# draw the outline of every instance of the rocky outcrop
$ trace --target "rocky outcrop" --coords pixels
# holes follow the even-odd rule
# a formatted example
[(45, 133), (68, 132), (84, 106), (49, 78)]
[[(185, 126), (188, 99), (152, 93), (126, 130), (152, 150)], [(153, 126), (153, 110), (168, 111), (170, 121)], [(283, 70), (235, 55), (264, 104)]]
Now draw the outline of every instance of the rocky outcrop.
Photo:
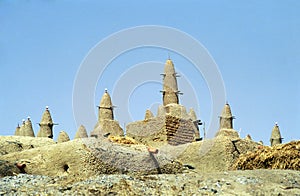
[(20, 171), (16, 166), (15, 164), (8, 161), (2, 160), (0, 158), (0, 178), (7, 176), (11, 176), (20, 172)]

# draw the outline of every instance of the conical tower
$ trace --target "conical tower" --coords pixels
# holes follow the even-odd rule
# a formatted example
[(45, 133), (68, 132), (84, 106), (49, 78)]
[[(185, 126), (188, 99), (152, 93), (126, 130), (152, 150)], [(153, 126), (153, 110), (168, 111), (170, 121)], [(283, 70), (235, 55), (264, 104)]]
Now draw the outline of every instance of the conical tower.
[(114, 120), (114, 116), (113, 111), (114, 107), (112, 104), (111, 98), (109, 94), (105, 88), (105, 91), (100, 102), (100, 104), (98, 107), (98, 121), (94, 129), (89, 136), (98, 138), (99, 137), (105, 137), (109, 135), (114, 136), (123, 136), (124, 134), (123, 130), (120, 126), (118, 122), (119, 121)]
[(179, 100), (178, 95), (180, 91), (178, 91), (177, 78), (176, 78), (177, 76), (175, 70), (174, 65), (171, 59), (168, 59), (165, 64), (164, 73), (162, 74), (163, 76), (163, 90), (161, 91), (163, 94), (163, 105), (165, 106), (171, 103), (179, 104)]
[(14, 135), (17, 136), (21, 136), (19, 123), (16, 128), (15, 133)]
[(46, 109), (39, 124), (40, 128), (39, 133), (38, 131), (37, 137), (47, 137), (53, 139), (53, 125), (55, 125), (52, 120), (51, 114), (50, 113), (49, 108), (50, 107), (46, 106)]
[(86, 129), (82, 124), (78, 129), (75, 135), (75, 138), (73, 139), (83, 138), (87, 138), (88, 136)]
[(232, 116), (231, 109), (230, 110), (230, 105), (227, 103), (226, 103), (223, 109), (222, 113), (220, 117), (220, 129), (233, 129), (233, 122), (234, 116)]
[(33, 129), (31, 119), (30, 121), (30, 117), (28, 117), (26, 123), (25, 121), (25, 125), (23, 131), (23, 136), (26, 136), (35, 137)]
[(281, 135), (278, 124), (276, 122), (275, 125), (272, 131), (271, 137), (270, 140), (271, 146), (273, 146), (277, 144), (281, 144), (282, 143), (282, 139), (283, 139), (281, 136)]
[(107, 91), (107, 89), (105, 89), (105, 91), (100, 102), (100, 105), (98, 107), (98, 121), (106, 119), (109, 120), (114, 120), (113, 109), (113, 107), (110, 95), (109, 94)]

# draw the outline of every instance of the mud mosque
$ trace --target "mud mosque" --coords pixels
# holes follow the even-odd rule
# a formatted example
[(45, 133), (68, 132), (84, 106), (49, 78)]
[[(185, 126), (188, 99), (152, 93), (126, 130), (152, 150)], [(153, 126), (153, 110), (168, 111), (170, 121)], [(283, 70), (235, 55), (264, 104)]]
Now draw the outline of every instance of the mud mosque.
[[(155, 117), (150, 110), (146, 110), (144, 120), (129, 123), (126, 127), (126, 137), (129, 137), (143, 144), (155, 147), (167, 144), (172, 145), (179, 145), (201, 140), (199, 125), (203, 124), (197, 117), (195, 111), (191, 108), (188, 112), (184, 106), (179, 104), (179, 95), (182, 94), (178, 89), (177, 79), (178, 75), (175, 71), (174, 65), (171, 59), (168, 59), (165, 64), (163, 76), (163, 87), (161, 91), (162, 95), (162, 104), (158, 108), (157, 114)], [(91, 132), (89, 137), (96, 137), (96, 138), (112, 136), (124, 136), (124, 131), (119, 124), (114, 118), (114, 107), (110, 96), (106, 88), (98, 107), (98, 120), (94, 128)], [(228, 131), (238, 136), (238, 132), (233, 129), (233, 122), (234, 116), (232, 115), (230, 105), (226, 103), (219, 117), (219, 128), (217, 135)], [(39, 124), (40, 128), (37, 134), (37, 137), (44, 137), (53, 138), (53, 126), (56, 125), (53, 121), (48, 107), (46, 107)], [(35, 136), (30, 118), (29, 116), (26, 121), (24, 119), (20, 127), (19, 124), (15, 131), (15, 136), (26, 136), (35, 137)], [(278, 124), (276, 122), (271, 134), (270, 141), (271, 146), (283, 143)], [(74, 139), (79, 138), (84, 138), (88, 137), (87, 131), (82, 124), (77, 131)], [(63, 142), (71, 140), (65, 131), (60, 131), (58, 138), (58, 142)], [(251, 139), (250, 134), (245, 139)]]

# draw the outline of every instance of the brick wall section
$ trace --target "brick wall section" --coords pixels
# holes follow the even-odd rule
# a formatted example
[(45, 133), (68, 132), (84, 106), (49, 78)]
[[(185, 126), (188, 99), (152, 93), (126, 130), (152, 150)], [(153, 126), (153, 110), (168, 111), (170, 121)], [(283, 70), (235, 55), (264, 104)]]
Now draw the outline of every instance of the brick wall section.
[(167, 135), (167, 140), (170, 145), (178, 145), (188, 143), (195, 141), (195, 130), (196, 128), (191, 120), (186, 120), (182, 119), (172, 116), (167, 115), (166, 118), (165, 123), (165, 127)]
[(194, 124), (192, 120), (179, 118), (169, 115), (164, 115), (166, 116), (157, 117), (146, 120), (130, 123), (126, 127), (126, 136), (133, 138), (141, 143), (154, 147), (158, 147), (162, 145), (168, 144), (173, 145), (177, 145), (189, 143), (195, 141), (197, 129)]

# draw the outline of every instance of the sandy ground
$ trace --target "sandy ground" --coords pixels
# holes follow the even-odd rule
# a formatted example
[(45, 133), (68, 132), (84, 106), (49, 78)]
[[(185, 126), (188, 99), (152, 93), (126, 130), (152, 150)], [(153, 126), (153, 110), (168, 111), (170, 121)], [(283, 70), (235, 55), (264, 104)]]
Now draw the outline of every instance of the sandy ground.
[(199, 173), (189, 170), (182, 174), (166, 174), (142, 176), (118, 175), (99, 175), (83, 181), (77, 182), (66, 182), (63, 177), (57, 177), (53, 178), (49, 177), (20, 174), (16, 176), (8, 176), (0, 179), (0, 194), (3, 195), (90, 195), (300, 195), (300, 172), (288, 170), (258, 170), (236, 171), (209, 173)]

